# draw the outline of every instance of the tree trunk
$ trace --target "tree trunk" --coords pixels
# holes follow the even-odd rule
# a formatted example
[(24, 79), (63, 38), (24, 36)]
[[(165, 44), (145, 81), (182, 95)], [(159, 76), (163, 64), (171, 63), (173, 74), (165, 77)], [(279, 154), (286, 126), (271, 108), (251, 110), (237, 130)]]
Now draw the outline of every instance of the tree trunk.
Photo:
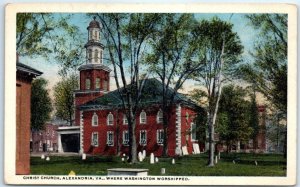
[(137, 147), (135, 130), (136, 128), (136, 121), (132, 111), (132, 107), (129, 108), (130, 112), (130, 121), (132, 121), (128, 124), (130, 124), (129, 131), (130, 152), (129, 157), (129, 162), (132, 163), (137, 163)]
[(214, 128), (213, 121), (210, 113), (209, 116), (209, 126), (208, 124), (209, 128), (209, 160), (208, 165), (209, 167), (213, 167), (214, 165)]

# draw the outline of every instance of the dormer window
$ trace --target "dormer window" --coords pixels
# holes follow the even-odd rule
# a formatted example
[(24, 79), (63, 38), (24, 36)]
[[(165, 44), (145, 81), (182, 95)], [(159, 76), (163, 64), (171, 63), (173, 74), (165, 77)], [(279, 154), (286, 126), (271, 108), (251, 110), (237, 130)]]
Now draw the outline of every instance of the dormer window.
[(94, 113), (92, 119), (92, 126), (98, 126), (98, 117), (96, 113)]
[(146, 117), (147, 118), (145, 110), (144, 112), (143, 110), (140, 114), (140, 124), (146, 124), (146, 119), (147, 121)]
[(109, 113), (107, 117), (107, 125), (113, 125), (114, 119), (113, 118), (113, 114)]
[(91, 80), (88, 78), (87, 77), (85, 84), (85, 86), (87, 90), (91, 89)]
[(161, 109), (160, 109), (157, 114), (157, 123), (163, 123), (163, 113)]

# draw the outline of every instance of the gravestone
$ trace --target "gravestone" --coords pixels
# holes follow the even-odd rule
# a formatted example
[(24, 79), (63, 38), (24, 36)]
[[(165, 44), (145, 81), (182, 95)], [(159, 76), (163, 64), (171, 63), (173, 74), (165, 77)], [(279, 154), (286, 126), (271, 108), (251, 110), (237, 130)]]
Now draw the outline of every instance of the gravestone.
[(125, 158), (123, 157), (121, 159), (123, 163), (125, 160)]
[(161, 174), (165, 174), (165, 168), (161, 168)]
[(218, 156), (216, 154), (215, 159), (215, 164), (219, 163), (218, 162)]
[(50, 161), (50, 157), (48, 157), (47, 156), (46, 161)]
[(43, 153), (41, 156), (41, 159), (45, 159), (45, 155)]
[(235, 160), (233, 160), (233, 164), (235, 164)]
[(175, 159), (173, 158), (172, 160), (172, 164), (175, 164)]
[(141, 163), (143, 160), (143, 156), (141, 152), (139, 152), (138, 155), (138, 159)]
[(158, 163), (158, 161), (159, 161), (157, 157), (155, 157), (155, 162)]
[(193, 143), (193, 150), (194, 154), (200, 154), (200, 151), (199, 144), (195, 143)]
[(182, 149), (182, 154), (184, 155), (188, 155), (187, 146), (183, 146)]
[(154, 164), (154, 154), (152, 152), (150, 155), (150, 164)]
[(146, 150), (143, 150), (143, 159), (147, 158), (146, 157)]
[(219, 152), (218, 152), (218, 157), (219, 161), (221, 157), (221, 153)]
[(258, 164), (256, 160), (255, 159), (255, 164), (257, 167)]
[(86, 154), (83, 153), (82, 156), (82, 160), (86, 160)]
[(127, 154), (123, 153), (123, 157), (126, 157), (126, 155)]

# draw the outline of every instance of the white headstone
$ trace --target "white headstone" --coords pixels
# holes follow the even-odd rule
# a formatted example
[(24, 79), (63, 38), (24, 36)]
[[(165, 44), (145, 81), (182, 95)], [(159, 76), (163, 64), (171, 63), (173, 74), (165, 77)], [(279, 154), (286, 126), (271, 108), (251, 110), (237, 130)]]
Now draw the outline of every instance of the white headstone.
[(138, 159), (141, 163), (143, 160), (143, 156), (141, 152), (139, 152), (138, 155)]
[(125, 158), (123, 157), (121, 159), (123, 163), (125, 160)]
[(127, 154), (123, 153), (123, 157), (126, 157), (126, 155)]
[(82, 160), (86, 160), (86, 154), (83, 153), (82, 156)]
[(47, 156), (46, 161), (50, 161), (50, 157), (48, 157)]
[(154, 154), (152, 152), (150, 155), (150, 164), (154, 164)]
[(45, 159), (45, 155), (43, 153), (41, 156), (41, 159)]
[(215, 159), (215, 164), (219, 163), (218, 162), (218, 156), (216, 154)]
[(235, 164), (235, 160), (233, 160), (233, 164)]
[(183, 146), (182, 149), (183, 156), (184, 155), (188, 155), (187, 146)]
[(146, 157), (146, 150), (143, 150), (143, 159), (147, 158)]
[(255, 164), (257, 167), (258, 164), (256, 160), (255, 159)]
[(155, 162), (157, 163), (159, 161), (157, 157), (155, 157)]
[(221, 158), (221, 154), (222, 153), (218, 152), (218, 157), (219, 161)]
[(199, 144), (195, 143), (193, 143), (193, 150), (194, 154), (200, 154)]
[(172, 164), (175, 164), (175, 159), (173, 158), (172, 160)]
[(161, 174), (165, 174), (165, 168), (161, 168)]

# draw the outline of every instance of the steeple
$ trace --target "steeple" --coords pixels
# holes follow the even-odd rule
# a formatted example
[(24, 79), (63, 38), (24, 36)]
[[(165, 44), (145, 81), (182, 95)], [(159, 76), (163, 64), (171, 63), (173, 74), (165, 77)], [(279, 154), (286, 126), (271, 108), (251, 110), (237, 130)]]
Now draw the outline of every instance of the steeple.
[(101, 24), (97, 21), (95, 16), (94, 16), (92, 21), (90, 22), (88, 28), (87, 26), (88, 34), (88, 41), (85, 46), (86, 50), (86, 64), (103, 64), (103, 54), (104, 46), (101, 42), (100, 44), (100, 32), (102, 28)]

